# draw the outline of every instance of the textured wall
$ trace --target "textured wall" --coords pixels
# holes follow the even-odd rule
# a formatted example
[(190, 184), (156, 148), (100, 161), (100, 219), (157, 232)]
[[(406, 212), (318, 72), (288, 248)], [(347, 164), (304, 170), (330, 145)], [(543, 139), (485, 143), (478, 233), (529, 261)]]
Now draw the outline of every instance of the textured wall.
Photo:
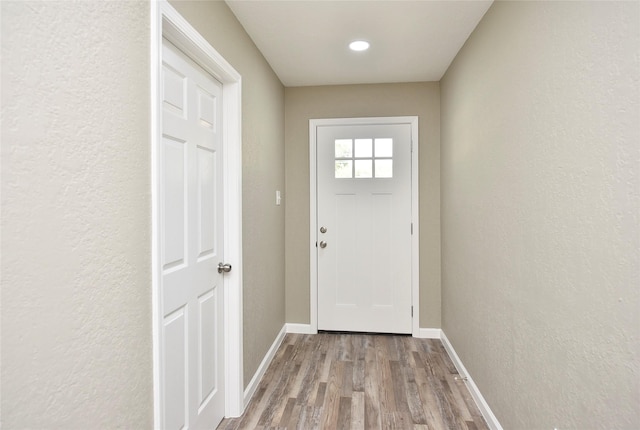
[(245, 386), (251, 379), (285, 321), (284, 292), (284, 203), (280, 206), (275, 206), (275, 190), (284, 191), (284, 88), (264, 58), (223, 1), (171, 1), (173, 5), (242, 76), (243, 237), (244, 367)]
[(309, 252), (309, 119), (323, 118), (389, 116), (419, 116), (420, 220), (420, 327), (440, 328), (440, 141), (439, 84), (431, 82), (424, 83), (306, 87), (286, 88), (285, 93), (286, 191), (286, 299), (287, 323), (309, 323), (310, 314), (309, 287), (310, 283)]
[(4, 429), (72, 429), (151, 428), (153, 415), (152, 366), (150, 236), (149, 51), (149, 5), (145, 2), (2, 2), (2, 103), (1, 300), (2, 307), (1, 424)]
[(495, 2), (463, 48), (442, 80), (442, 197), (443, 329), (505, 429), (637, 429), (640, 425), (640, 217), (640, 106), (640, 2)]

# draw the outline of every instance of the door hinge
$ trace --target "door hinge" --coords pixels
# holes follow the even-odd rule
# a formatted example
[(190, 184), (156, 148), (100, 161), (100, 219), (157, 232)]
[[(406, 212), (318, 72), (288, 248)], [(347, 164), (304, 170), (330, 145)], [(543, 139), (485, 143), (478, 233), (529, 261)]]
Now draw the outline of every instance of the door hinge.
[(413, 223), (411, 223), (411, 235), (413, 235)]
[(413, 317), (413, 306), (411, 306), (411, 317)]

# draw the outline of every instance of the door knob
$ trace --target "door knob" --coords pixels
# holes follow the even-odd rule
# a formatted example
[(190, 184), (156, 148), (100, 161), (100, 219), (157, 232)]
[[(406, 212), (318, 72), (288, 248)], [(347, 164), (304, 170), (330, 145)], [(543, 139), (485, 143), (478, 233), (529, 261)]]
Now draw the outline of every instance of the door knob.
[(327, 243), (325, 241), (321, 241), (319, 244), (320, 248), (324, 248), (323, 249), (327, 247)]
[(218, 271), (218, 273), (227, 273), (231, 271), (232, 269), (232, 268), (231, 264), (227, 264), (220, 262), (217, 269)]

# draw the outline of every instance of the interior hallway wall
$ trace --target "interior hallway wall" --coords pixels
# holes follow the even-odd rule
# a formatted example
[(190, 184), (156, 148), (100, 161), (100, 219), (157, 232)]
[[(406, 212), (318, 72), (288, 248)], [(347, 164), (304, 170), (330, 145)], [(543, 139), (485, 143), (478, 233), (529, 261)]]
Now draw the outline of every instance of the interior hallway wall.
[(2, 52), (1, 215), (1, 424), (4, 429), (76, 429), (153, 428), (150, 201), (149, 6), (148, 1), (88, 2), (1, 1)]
[(439, 83), (431, 82), (420, 83), (330, 86), (285, 88), (285, 137), (286, 191), (285, 199), (286, 217), (286, 319), (289, 323), (310, 324), (310, 262), (309, 237), (310, 222), (309, 205), (310, 200), (309, 161), (309, 120), (321, 118), (397, 116), (419, 116), (420, 256), (420, 326), (427, 328), (440, 328), (440, 92)]
[(284, 205), (275, 206), (275, 191), (284, 189), (284, 87), (271, 68), (226, 4), (222, 1), (172, 1), (171, 3), (198, 31), (242, 76), (242, 104), (243, 258), (243, 301), (244, 385), (248, 384), (285, 322), (284, 227)]
[(441, 81), (442, 101), (442, 205), (443, 329), (505, 429), (637, 429), (640, 422), (640, 107), (640, 2), (501, 2), (494, 2)]

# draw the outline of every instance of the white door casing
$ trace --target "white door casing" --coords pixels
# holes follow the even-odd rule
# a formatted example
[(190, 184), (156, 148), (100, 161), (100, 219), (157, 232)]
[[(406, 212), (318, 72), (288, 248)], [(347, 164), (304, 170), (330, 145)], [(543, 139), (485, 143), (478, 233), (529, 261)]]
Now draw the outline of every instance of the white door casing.
[(310, 120), (312, 218), (311, 223), (311, 265), (312, 271), (311, 294), (311, 332), (318, 329), (404, 333), (418, 333), (418, 302), (417, 147), (412, 155), (412, 140), (417, 142), (417, 117), (394, 117), (392, 118)]
[[(171, 391), (174, 398), (165, 398), (165, 384), (180, 385), (181, 376), (173, 373), (164, 381), (165, 369), (181, 361), (198, 371), (202, 378), (190, 382), (184, 391), (198, 404), (195, 416), (206, 414), (221, 416), (220, 410), (213, 414), (207, 406), (215, 396), (215, 390), (209, 388), (225, 386), (223, 414), (230, 417), (239, 416), (244, 411), (242, 372), (242, 316), (241, 143), (241, 77), (171, 5), (162, 0), (151, 4), (151, 63), (152, 245), (152, 280), (154, 407), (154, 428), (166, 428), (179, 421), (180, 410), (188, 412), (189, 406), (168, 409), (163, 406), (182, 395), (180, 389)], [(163, 219), (175, 224), (180, 222), (180, 211), (172, 204), (166, 205), (163, 196), (179, 193), (179, 187), (172, 187), (181, 172), (175, 157), (165, 157), (166, 153), (180, 153), (180, 141), (188, 139), (163, 134), (165, 108), (175, 113), (181, 103), (175, 99), (176, 92), (167, 95), (171, 102), (164, 103), (163, 61), (169, 54), (163, 48), (164, 37), (189, 56), (187, 61), (203, 68), (200, 73), (212, 76), (221, 83), (222, 101), (213, 112), (208, 107), (213, 90), (208, 91), (206, 85), (197, 85), (196, 104), (202, 115), (196, 120), (201, 128), (211, 129), (211, 116), (217, 116), (221, 126), (216, 149), (201, 144), (190, 156), (184, 148), (183, 179), (192, 170), (198, 171), (185, 193), (195, 189), (200, 179), (200, 192), (195, 194), (195, 209), (182, 211), (185, 228), (181, 231), (185, 244), (194, 243), (195, 249), (182, 248), (183, 259), (175, 249), (163, 251), (181, 238), (181, 234), (167, 233)], [(177, 304), (183, 291), (171, 285), (181, 270), (190, 264), (189, 256), (195, 256), (195, 267), (211, 259), (217, 267), (216, 253), (223, 254), (234, 270), (226, 275), (223, 283), (216, 269), (210, 278), (211, 267), (195, 270), (195, 284), (202, 283), (205, 291), (196, 296), (195, 306)], [(186, 357), (167, 350), (163, 334), (168, 334), (173, 342), (181, 333), (186, 335), (196, 332), (195, 350)], [(212, 158), (223, 172), (214, 185), (220, 192), (215, 202), (205, 198), (213, 184), (203, 180), (208, 176), (204, 173), (212, 164)], [(224, 365), (216, 376), (204, 363), (211, 360), (217, 350), (225, 355), (216, 357), (217, 362)], [(216, 212), (214, 220), (225, 227), (214, 232), (209, 224), (203, 231), (203, 218), (208, 218), (211, 212)], [(223, 325), (224, 331), (198, 330), (198, 326), (210, 326)], [(173, 86), (183, 78), (169, 72)], [(192, 416), (189, 420), (191, 429), (198, 426), (198, 420)], [(166, 180), (161, 173), (169, 169), (173, 176)], [(212, 321), (214, 315), (219, 317), (224, 306), (223, 320)], [(203, 425), (210, 427), (214, 425), (207, 418)], [(214, 248), (206, 247), (216, 241)]]

